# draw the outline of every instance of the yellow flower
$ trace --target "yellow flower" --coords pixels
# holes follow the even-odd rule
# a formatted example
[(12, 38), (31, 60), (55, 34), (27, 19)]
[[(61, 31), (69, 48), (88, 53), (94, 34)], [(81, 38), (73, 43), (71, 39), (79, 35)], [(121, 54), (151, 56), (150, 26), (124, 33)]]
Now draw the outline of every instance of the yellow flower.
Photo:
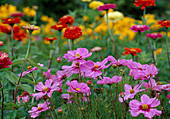
[(41, 18), (42, 21), (47, 22), (48, 20), (48, 16), (43, 15)]
[[(115, 11), (113, 9), (109, 9), (108, 12), (108, 13), (113, 12)], [(105, 15), (106, 13), (106, 11), (102, 11), (101, 14), (101, 15)]]
[(98, 14), (95, 19), (97, 20), (95, 21), (99, 21), (100, 20), (100, 16)]
[(27, 7), (23, 8), (23, 13), (29, 17), (34, 17), (36, 15), (36, 11), (35, 10), (30, 8), (31, 7)]
[(8, 17), (10, 14), (16, 12), (17, 8), (16, 10), (16, 6), (5, 4), (6, 5), (1, 5), (0, 8), (0, 19)]
[[(108, 18), (109, 22), (115, 22), (119, 20), (122, 20), (124, 17), (123, 13), (122, 13), (118, 11), (114, 11), (116, 12), (112, 12), (108, 13)], [(104, 17), (105, 19), (106, 21), (106, 13)]]
[(158, 48), (156, 51), (156, 55), (158, 55), (162, 52), (162, 48)]
[(39, 29), (37, 30), (35, 30), (31, 33), (34, 35), (41, 33), (40, 32), (40, 27), (39, 26), (34, 26), (34, 27)]
[[(107, 23), (108, 22), (103, 22), (95, 28), (95, 32), (98, 33), (102, 33), (104, 36), (108, 30)], [(109, 24), (109, 25), (110, 30), (113, 26), (113, 23), (111, 21)]]
[(158, 23), (156, 22), (159, 22), (155, 19), (155, 15), (153, 14), (146, 14), (145, 17), (146, 21), (146, 25), (148, 25), (153, 24), (149, 27), (153, 30), (158, 30), (159, 28)]
[(29, 24), (31, 24), (23, 20), (20, 20), (19, 26), (22, 26), (20, 27), (25, 26)]
[(84, 21), (88, 21), (89, 20), (88, 16), (84, 16), (83, 19)]
[(89, 3), (89, 8), (96, 9), (101, 5), (104, 5), (104, 3), (99, 1), (93, 1)]
[(91, 0), (80, 0), (83, 2), (91, 2)]
[(44, 40), (44, 43), (48, 45), (50, 45), (50, 41)]

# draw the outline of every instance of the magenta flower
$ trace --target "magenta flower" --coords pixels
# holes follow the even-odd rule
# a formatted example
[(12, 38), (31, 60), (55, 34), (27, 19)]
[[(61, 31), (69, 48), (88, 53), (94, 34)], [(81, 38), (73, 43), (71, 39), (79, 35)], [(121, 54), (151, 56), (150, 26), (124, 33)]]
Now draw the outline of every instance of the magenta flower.
[(10, 57), (9, 59), (8, 54), (4, 53), (3, 54), (1, 50), (0, 55), (0, 69), (7, 68), (11, 67), (7, 65), (12, 65), (13, 64), (11, 60), (10, 62)]
[(141, 89), (139, 88), (143, 85), (138, 85), (140, 84), (136, 85), (133, 89), (129, 84), (125, 84), (124, 87), (125, 93), (124, 91), (125, 95), (125, 98), (124, 96), (125, 100), (128, 100), (130, 97), (132, 100), (132, 97), (133, 99), (136, 94), (137, 93), (142, 91), (145, 89)]
[(130, 110), (128, 111), (130, 111), (132, 116), (135, 117), (136, 117), (141, 113), (143, 113), (145, 117), (148, 117), (150, 119), (155, 115), (160, 116), (162, 113), (162, 111), (160, 111), (155, 108), (152, 108), (157, 106), (161, 103), (160, 102), (158, 99), (154, 98), (150, 98), (145, 94), (144, 93), (141, 97), (141, 102), (140, 102), (137, 100), (131, 100), (129, 104)]
[(36, 101), (37, 100), (47, 94), (50, 98), (51, 97), (53, 92), (53, 91), (57, 91), (60, 90), (59, 85), (59, 83), (54, 83), (52, 86), (52, 82), (54, 82), (50, 79), (48, 80), (46, 80), (45, 85), (41, 82), (40, 82), (37, 84), (35, 89), (38, 91), (41, 91), (38, 93), (32, 94), (33, 97), (36, 97)]
[[(28, 71), (24, 71), (22, 74), (22, 77), (29, 73), (39, 69), (40, 68), (34, 67), (32, 69), (32, 66), (28, 66), (27, 69), (28, 67)], [(38, 63), (39, 66), (43, 67), (45, 65)], [(21, 74), (18, 74), (19, 77)]]
[(72, 94), (71, 96), (68, 94), (62, 94), (61, 97), (62, 97), (64, 102), (70, 103), (74, 103), (73, 102), (71, 99), (75, 96)]
[(103, 77), (103, 79), (102, 80), (98, 80), (97, 83), (98, 84), (106, 84), (110, 85), (114, 83), (120, 82), (122, 79), (122, 77), (116, 76), (111, 77), (113, 78), (107, 77)]
[(24, 14), (20, 12), (15, 12), (17, 13), (13, 13), (9, 16), (12, 17), (24, 17)]
[(86, 48), (79, 48), (76, 50), (66, 52), (68, 53), (63, 56), (65, 59), (68, 59), (68, 62), (75, 60), (76, 62), (80, 62), (85, 60), (84, 59), (91, 56), (92, 55), (91, 51), (90, 54)]
[(49, 107), (51, 106), (47, 106), (51, 103), (49, 102), (44, 102), (43, 104), (41, 103), (38, 104), (38, 107), (32, 107), (31, 110), (28, 111), (29, 114), (30, 112), (31, 117), (34, 118), (38, 116), (40, 112), (45, 111), (51, 108)]
[(112, 64), (122, 66), (128, 66), (132, 61), (132, 59), (128, 60), (122, 59), (118, 59), (118, 61), (112, 56), (108, 56), (108, 61), (112, 62), (110, 63)]
[(163, 86), (158, 82), (157, 84), (154, 79), (151, 79), (147, 82), (149, 83), (144, 82), (142, 83), (146, 90), (149, 89), (156, 91), (159, 91), (160, 93), (161, 89), (163, 89)]
[(125, 92), (121, 92), (119, 95), (119, 100), (121, 103), (125, 101)]
[(134, 31), (135, 32), (144, 32), (145, 30), (149, 30), (150, 29), (149, 26), (145, 25), (133, 25), (130, 29)]
[(90, 93), (90, 89), (86, 83), (78, 83), (77, 80), (72, 80), (74, 81), (69, 82), (71, 81), (67, 81), (66, 84), (67, 85), (70, 87), (66, 90), (70, 92), (83, 93)]
[(57, 58), (57, 62), (60, 63), (62, 62), (62, 60), (60, 56)]
[(25, 91), (21, 93), (23, 94), (18, 96), (17, 97), (18, 103), (20, 103), (20, 98), (22, 98), (23, 103), (25, 103), (29, 101), (29, 93), (26, 91)]
[(114, 4), (103, 4), (105, 5), (100, 5), (97, 9), (99, 10), (97, 11), (107, 10), (116, 8), (116, 5)]
[(150, 38), (155, 39), (163, 37), (163, 35), (159, 33), (150, 33), (145, 36), (148, 38)]

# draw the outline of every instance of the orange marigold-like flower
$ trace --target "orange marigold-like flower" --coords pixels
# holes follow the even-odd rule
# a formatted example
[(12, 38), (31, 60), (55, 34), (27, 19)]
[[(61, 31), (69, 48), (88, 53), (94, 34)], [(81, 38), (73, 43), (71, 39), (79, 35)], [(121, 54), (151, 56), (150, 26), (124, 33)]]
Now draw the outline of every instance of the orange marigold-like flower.
[(81, 35), (82, 37), (82, 32), (80, 28), (77, 26), (71, 26), (67, 28), (66, 29), (64, 32), (64, 36), (65, 38), (75, 40), (75, 39), (80, 37)]
[(7, 33), (5, 34), (10, 34), (11, 32), (11, 26), (9, 25), (2, 25), (4, 24), (0, 25), (0, 32)]
[(164, 25), (167, 29), (170, 25), (170, 20), (161, 20), (163, 21), (158, 21), (158, 24), (161, 26), (159, 27), (164, 27)]
[(45, 40), (48, 41), (53, 41), (58, 39), (56, 37), (52, 38), (49, 38), (45, 37)]
[(145, 9), (146, 6), (156, 6), (155, 1), (156, 0), (135, 0), (134, 6), (135, 5), (137, 7), (139, 7), (141, 4), (141, 9)]
[(16, 23), (20, 23), (20, 18), (16, 17), (17, 18), (4, 18), (3, 20), (3, 24), (8, 24), (12, 26)]
[(63, 23), (58, 23), (55, 25), (51, 26), (51, 29), (53, 29), (57, 30), (61, 32), (62, 29), (67, 28), (67, 24)]
[(131, 54), (135, 56), (137, 56), (136, 52), (137, 53), (141, 53), (143, 51), (139, 48), (130, 48), (132, 47), (128, 48), (126, 47), (124, 48), (125, 52), (124, 50), (123, 55), (126, 55)]
[(13, 38), (18, 41), (22, 41), (23, 39), (27, 39), (28, 37), (27, 33), (25, 32), (26, 31), (20, 28), (17, 33), (16, 31), (13, 35)]
[(67, 23), (71, 25), (73, 22), (74, 24), (74, 18), (72, 16), (68, 15), (65, 15), (59, 19), (59, 22), (62, 24), (67, 24)]

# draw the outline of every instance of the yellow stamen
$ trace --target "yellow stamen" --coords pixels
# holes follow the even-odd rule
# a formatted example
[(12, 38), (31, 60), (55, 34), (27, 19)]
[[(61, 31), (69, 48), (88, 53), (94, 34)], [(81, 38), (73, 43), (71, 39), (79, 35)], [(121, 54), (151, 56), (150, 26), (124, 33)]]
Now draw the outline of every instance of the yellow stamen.
[(162, 83), (161, 82), (157, 82), (157, 85), (162, 85)]
[(135, 92), (134, 91), (133, 89), (130, 89), (130, 92), (131, 94)]
[(46, 87), (42, 90), (47, 91), (48, 91), (48, 88)]
[(42, 107), (38, 107), (38, 110), (42, 109), (40, 108)]
[(76, 54), (75, 57), (79, 57), (80, 59), (80, 54)]
[(76, 88), (77, 91), (81, 90), (79, 89), (81, 88)]
[(130, 49), (130, 51), (134, 51), (135, 53), (136, 49)]
[(143, 104), (142, 107), (142, 109), (146, 110), (147, 108), (148, 110), (148, 105), (147, 104)]
[(28, 66), (27, 69), (30, 70), (32, 69), (32, 66)]
[(98, 69), (98, 65), (94, 65), (95, 70), (97, 70)]

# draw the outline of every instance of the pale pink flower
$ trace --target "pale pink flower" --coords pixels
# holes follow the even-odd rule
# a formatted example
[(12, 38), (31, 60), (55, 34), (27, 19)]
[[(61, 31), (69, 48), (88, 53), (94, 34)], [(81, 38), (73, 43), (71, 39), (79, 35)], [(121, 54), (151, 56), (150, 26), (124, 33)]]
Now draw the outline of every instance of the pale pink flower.
[(89, 57), (93, 54), (90, 52), (90, 54), (86, 48), (78, 48), (77, 50), (69, 51), (68, 51), (66, 55), (65, 53), (63, 57), (66, 59), (68, 59), (68, 62), (76, 60), (74, 61), (78, 62), (83, 62), (85, 58)]
[(82, 93), (90, 93), (90, 89), (86, 83), (78, 83), (77, 80), (72, 80), (74, 81), (69, 82), (71, 81), (67, 81), (66, 84), (67, 85), (69, 86), (67, 90), (67, 91), (71, 92)]
[(40, 112), (45, 111), (51, 108), (49, 107), (51, 106), (47, 106), (51, 103), (49, 102), (44, 102), (43, 104), (41, 103), (38, 104), (38, 107), (32, 107), (31, 110), (28, 111), (29, 114), (30, 112), (31, 117), (34, 118), (38, 116)]
[(48, 80), (46, 80), (45, 85), (41, 82), (40, 82), (37, 84), (35, 89), (38, 91), (41, 91), (38, 93), (32, 94), (33, 97), (36, 97), (36, 101), (37, 100), (47, 94), (50, 98), (51, 97), (53, 92), (53, 91), (57, 91), (61, 88), (59, 88), (59, 83), (54, 83), (52, 86), (52, 82), (54, 82), (50, 79)]
[(100, 5), (97, 9), (99, 10), (97, 11), (107, 10), (116, 8), (116, 5), (114, 4), (103, 4), (105, 5)]
[(99, 47), (95, 47), (89, 50), (92, 52), (96, 52), (101, 50), (103, 48)]
[(158, 84), (160, 83), (156, 83), (154, 79), (150, 79), (147, 84), (147, 82), (144, 82), (142, 83), (146, 90), (151, 89), (149, 90), (159, 91), (160, 93), (161, 89), (163, 89), (163, 86), (161, 85)]
[(122, 79), (122, 77), (116, 76), (111, 77), (113, 78), (107, 77), (103, 77), (103, 79), (101, 78), (103, 80), (99, 80), (98, 79), (97, 84), (106, 84), (110, 85), (114, 83), (120, 82)]
[(160, 102), (158, 99), (154, 98), (150, 98), (145, 94), (144, 93), (141, 97), (141, 102), (140, 102), (137, 100), (131, 100), (129, 104), (130, 110), (128, 111), (130, 111), (132, 116), (135, 117), (136, 117), (141, 113), (143, 113), (145, 117), (148, 117), (150, 119), (155, 115), (160, 116), (162, 113), (162, 111), (160, 111), (155, 108), (152, 108), (157, 106), (161, 103)]
[(19, 104), (20, 102), (20, 98), (22, 98), (23, 103), (25, 103), (29, 101), (29, 93), (26, 91), (22, 92), (22, 95), (17, 96), (17, 100)]
[(149, 26), (145, 25), (133, 25), (130, 29), (134, 31), (135, 32), (144, 32), (145, 30), (149, 30), (150, 29)]

